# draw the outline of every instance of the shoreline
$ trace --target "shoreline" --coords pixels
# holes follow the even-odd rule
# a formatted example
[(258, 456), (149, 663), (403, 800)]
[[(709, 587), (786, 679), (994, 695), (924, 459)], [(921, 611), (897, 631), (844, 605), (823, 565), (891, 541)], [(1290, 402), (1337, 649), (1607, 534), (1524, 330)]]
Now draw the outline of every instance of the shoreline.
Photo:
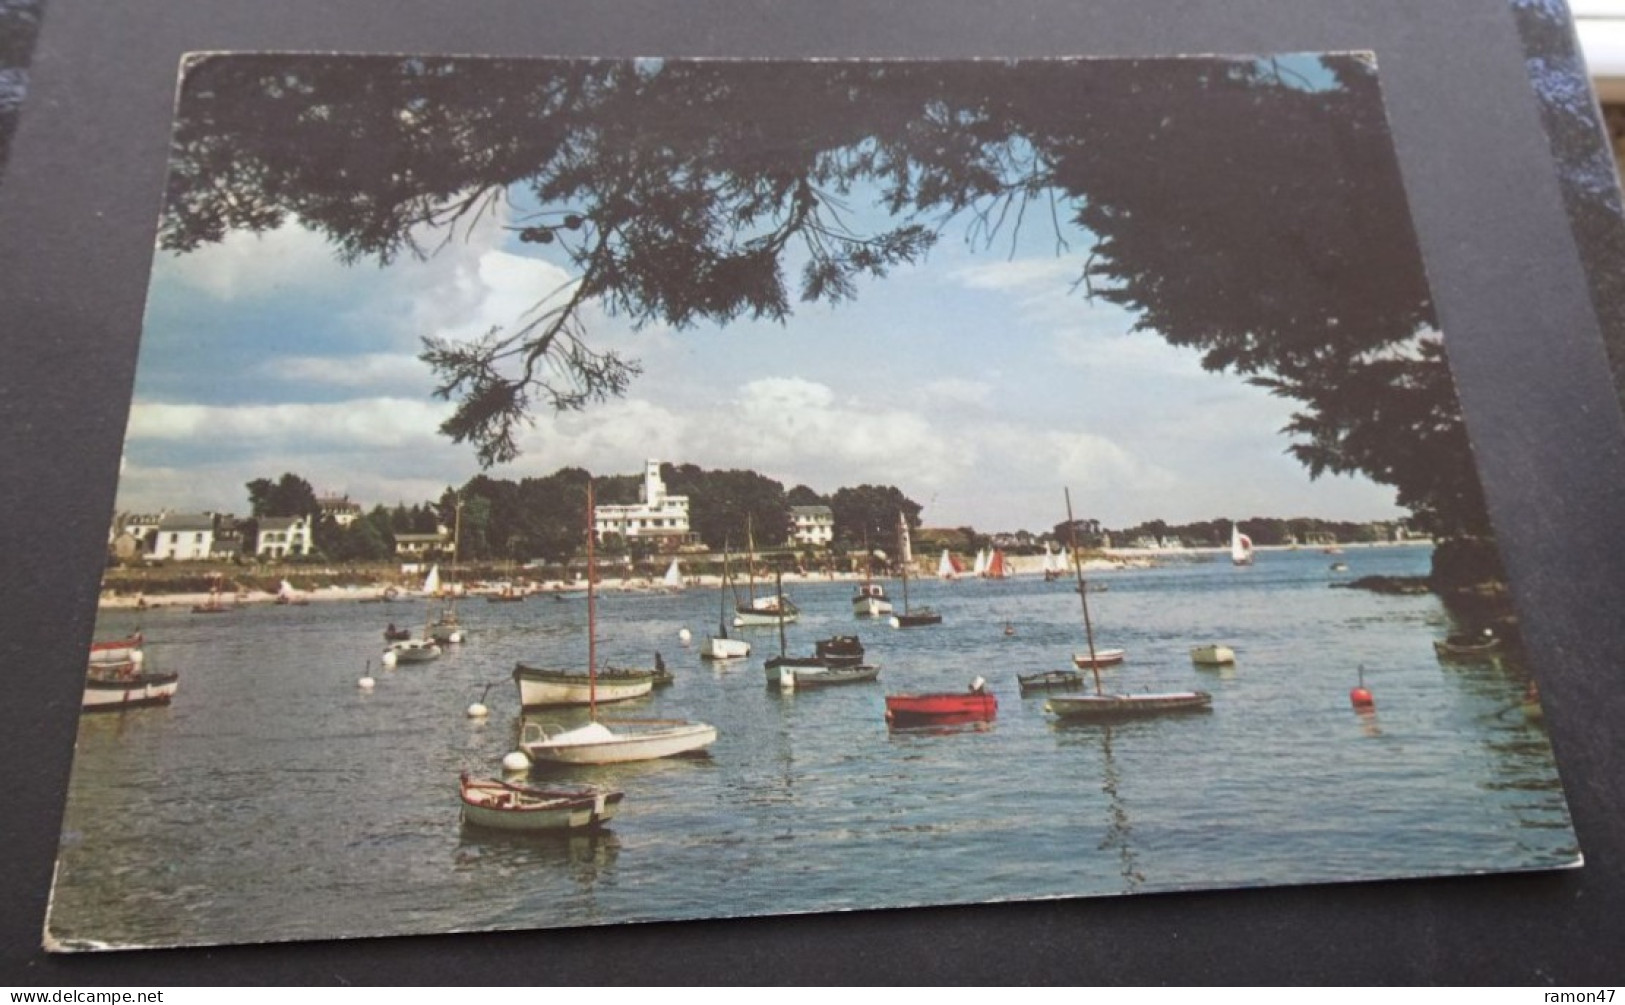
[[(526, 599), (540, 599), (559, 594), (584, 594), (586, 581), (533, 580), (520, 577), (506, 582), (487, 582), (431, 594), (385, 581), (362, 586), (325, 586), (292, 592), (289, 605), (340, 602), (394, 604), (454, 599), (477, 601), (501, 594), (505, 585), (523, 593)], [(1121, 548), (1106, 549), (1082, 563), (1085, 572), (1100, 573), (1152, 568), (1183, 561), (1212, 561), (1229, 553), (1228, 546), (1156, 550)], [(209, 603), (209, 591), (180, 591), (167, 594), (104, 588), (98, 596), (98, 609), (111, 610), (189, 608)], [(596, 586), (603, 593), (641, 593), (670, 591), (658, 578), (621, 576), (601, 579)], [(254, 589), (219, 593), (217, 598), (229, 608), (278, 604), (278, 593)], [(837, 582), (860, 583), (866, 578), (855, 572), (789, 572), (782, 577), (785, 585)], [(1014, 578), (1042, 575), (1043, 554), (1007, 557)], [(682, 589), (717, 589), (723, 584), (720, 574), (709, 573), (685, 576)], [(1377, 547), (1432, 546), (1430, 539), (1338, 546), (1346, 552)], [(1321, 546), (1272, 545), (1255, 548), (1256, 552), (1325, 551)], [(919, 575), (920, 580), (939, 580), (934, 571)], [(873, 576), (883, 582), (891, 577)], [(394, 590), (393, 599), (384, 595)]]

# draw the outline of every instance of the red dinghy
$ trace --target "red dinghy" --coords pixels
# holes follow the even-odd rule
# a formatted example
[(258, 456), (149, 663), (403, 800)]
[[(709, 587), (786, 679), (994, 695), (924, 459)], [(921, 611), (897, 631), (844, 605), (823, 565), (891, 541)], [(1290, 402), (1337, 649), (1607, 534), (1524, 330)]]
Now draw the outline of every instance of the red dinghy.
[(997, 698), (985, 689), (985, 685), (979, 677), (968, 691), (909, 695), (886, 695), (886, 719), (889, 724), (899, 727), (952, 724), (979, 721), (990, 721), (996, 716)]

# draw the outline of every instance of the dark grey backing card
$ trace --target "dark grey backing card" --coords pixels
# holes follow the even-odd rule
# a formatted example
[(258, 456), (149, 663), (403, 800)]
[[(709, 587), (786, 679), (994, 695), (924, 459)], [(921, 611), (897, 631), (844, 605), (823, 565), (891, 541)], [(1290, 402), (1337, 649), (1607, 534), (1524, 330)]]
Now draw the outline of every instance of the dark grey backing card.
[[(1428, 3), (1257, 0), (1205, 6), (1155, 0), (892, 3), (603, 2), (593, 3), (356, 0), (340, 3), (173, 0), (159, 7), (52, 0), (0, 203), (0, 462), (0, 525), (4, 754), (13, 782), (5, 814), (3, 982), (33, 986), (279, 983), (597, 984), (611, 982), (1463, 983), (1597, 985), (1617, 978), (1625, 896), (1621, 675), (1625, 673), (1625, 453), (1618, 401), (1513, 17), (1505, 0), (1438, 0)], [(1586, 867), (1558, 873), (581, 930), (50, 957), (39, 946), (73, 744), (79, 686), (127, 413), (180, 55), (198, 50), (480, 53), (512, 55), (897, 56), (1152, 55), (1364, 50), (1376, 52), (1410, 204), (1530, 647)]]

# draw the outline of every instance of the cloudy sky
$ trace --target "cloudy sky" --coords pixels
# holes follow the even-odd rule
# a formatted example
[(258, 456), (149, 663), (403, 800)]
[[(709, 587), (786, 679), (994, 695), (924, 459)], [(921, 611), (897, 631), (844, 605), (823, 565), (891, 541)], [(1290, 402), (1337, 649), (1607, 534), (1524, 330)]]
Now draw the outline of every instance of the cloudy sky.
[[(823, 492), (867, 482), (896, 485), (923, 505), (927, 525), (973, 525), (984, 530), (1042, 529), (1063, 519), (1062, 487), (1070, 486), (1077, 511), (1118, 527), (1157, 517), (1172, 521), (1272, 515), (1362, 520), (1398, 516), (1391, 490), (1355, 478), (1313, 480), (1285, 451), (1289, 405), (1231, 376), (1203, 373), (1194, 352), (1172, 348), (1152, 333), (1129, 334), (1131, 317), (1071, 290), (1087, 245), (1073, 233), (1070, 250), (1057, 253), (1054, 235), (1032, 228), (1012, 246), (968, 247), (952, 228), (925, 262), (863, 286), (855, 303), (800, 307), (787, 324), (743, 322), (720, 328), (631, 330), (622, 320), (589, 312), (591, 337), (641, 360), (644, 370), (623, 399), (562, 416), (542, 414), (522, 438), (522, 457), (489, 473), (516, 480), (576, 464), (598, 473), (636, 473), (648, 457), (715, 468), (748, 468)], [(365, 505), (426, 500), (480, 471), (472, 451), (435, 432), (451, 406), (433, 398), (431, 372), (416, 359), (422, 336), (474, 335), (512, 324), (569, 276), (542, 246), (518, 243), (505, 218), (495, 218), (425, 261), (344, 266), (321, 237), (292, 225), (262, 236), (239, 234), (193, 253), (156, 255), (119, 499), (121, 510), (247, 510), (245, 482), (295, 471), (321, 492), (343, 492)]]

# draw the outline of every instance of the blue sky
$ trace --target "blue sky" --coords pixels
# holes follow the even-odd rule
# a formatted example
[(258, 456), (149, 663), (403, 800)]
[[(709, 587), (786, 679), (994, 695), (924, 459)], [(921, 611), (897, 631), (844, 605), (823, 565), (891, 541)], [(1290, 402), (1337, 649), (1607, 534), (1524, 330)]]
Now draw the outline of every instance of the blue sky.
[[(825, 492), (865, 482), (894, 484), (925, 506), (924, 522), (999, 530), (1047, 528), (1062, 518), (1062, 486), (1070, 486), (1078, 510), (1115, 527), (1159, 517), (1173, 521), (1263, 515), (1379, 520), (1400, 515), (1390, 490), (1353, 477), (1312, 480), (1285, 452), (1290, 405), (1231, 376), (1203, 373), (1194, 352), (1172, 348), (1152, 333), (1129, 334), (1132, 318), (1115, 308), (1091, 305), (1072, 286), (1088, 247), (1085, 235), (1069, 233), (1070, 250), (1057, 251), (1053, 233), (1030, 222), (1015, 244), (970, 248), (952, 226), (925, 262), (863, 285), (855, 303), (799, 306), (787, 324), (741, 322), (679, 331), (656, 326), (637, 331), (595, 309), (586, 316), (593, 339), (640, 359), (645, 370), (622, 399), (563, 416), (541, 414), (521, 439), (524, 456), (489, 473), (509, 479), (544, 474), (571, 463), (602, 473), (635, 473), (647, 456), (715, 468), (745, 467)], [(296, 471), (322, 492), (344, 492), (363, 504), (421, 501), (480, 471), (472, 453), (434, 431), (451, 407), (431, 397), (432, 375), (416, 358), (421, 335), (471, 336), (514, 321), (569, 276), (542, 246), (521, 244), (500, 217), (487, 220), (428, 260), (342, 266), (321, 237), (292, 224), (264, 236), (238, 234), (185, 256), (159, 252), (154, 269), (119, 498), (120, 509), (246, 509), (245, 482)]]

